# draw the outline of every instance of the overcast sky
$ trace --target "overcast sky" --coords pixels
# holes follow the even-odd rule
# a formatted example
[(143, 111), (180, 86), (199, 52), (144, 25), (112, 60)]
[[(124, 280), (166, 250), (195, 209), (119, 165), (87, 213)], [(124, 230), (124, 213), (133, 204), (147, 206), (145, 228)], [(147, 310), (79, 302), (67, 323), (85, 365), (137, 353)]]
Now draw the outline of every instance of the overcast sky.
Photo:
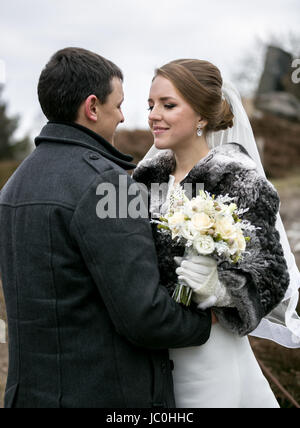
[(237, 67), (241, 58), (252, 47), (256, 36), (266, 41), (271, 34), (287, 34), (289, 30), (299, 33), (300, 11), (300, 0), (105, 0), (3, 0), (0, 9), (0, 64), (4, 61), (6, 72), (6, 84), (3, 98), (8, 101), (10, 114), (20, 114), (22, 118), (21, 128), (22, 132), (29, 131), (34, 134), (38, 131), (44, 120), (37, 101), (36, 88), (40, 72), (53, 53), (64, 47), (75, 46), (92, 50), (112, 60), (121, 67), (125, 75), (125, 101), (123, 110), (126, 118), (125, 126), (129, 128), (147, 128), (147, 102), (149, 89), (154, 69), (171, 60), (185, 57), (206, 59), (217, 65), (221, 70), (225, 78), (230, 78)]

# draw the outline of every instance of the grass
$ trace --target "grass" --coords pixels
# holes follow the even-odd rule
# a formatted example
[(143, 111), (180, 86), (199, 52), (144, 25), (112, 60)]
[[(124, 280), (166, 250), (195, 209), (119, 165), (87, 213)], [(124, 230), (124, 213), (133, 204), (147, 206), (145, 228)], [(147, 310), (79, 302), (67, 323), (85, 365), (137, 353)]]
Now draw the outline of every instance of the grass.
[(1, 161), (0, 164), (0, 189), (2, 188), (10, 177), (15, 171), (20, 164), (22, 162), (16, 161)]
[[(279, 380), (282, 385), (299, 404), (300, 402), (300, 349), (293, 350), (284, 348), (273, 342), (261, 339), (254, 338), (250, 338), (252, 348), (257, 358), (263, 362), (265, 366), (267, 366), (275, 377)], [(294, 408), (291, 404), (280, 390), (275, 385), (270, 382), (272, 388), (282, 408)]]
[(270, 180), (274, 185), (278, 191), (280, 193), (292, 191), (298, 191), (300, 195), (300, 175), (297, 171), (293, 173), (287, 177), (282, 179), (270, 179)]

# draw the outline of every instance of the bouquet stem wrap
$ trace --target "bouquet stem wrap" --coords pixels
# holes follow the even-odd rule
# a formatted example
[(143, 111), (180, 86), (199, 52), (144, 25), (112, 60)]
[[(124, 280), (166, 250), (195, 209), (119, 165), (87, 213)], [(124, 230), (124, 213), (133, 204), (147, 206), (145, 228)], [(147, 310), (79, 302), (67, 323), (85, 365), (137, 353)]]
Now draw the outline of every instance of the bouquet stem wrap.
[[(192, 300), (193, 290), (184, 283), (183, 282), (179, 282), (176, 286), (172, 297), (176, 302), (188, 307), (190, 306)], [(184, 258), (185, 259), (194, 255), (197, 255), (196, 251), (191, 247), (186, 247), (185, 251)]]

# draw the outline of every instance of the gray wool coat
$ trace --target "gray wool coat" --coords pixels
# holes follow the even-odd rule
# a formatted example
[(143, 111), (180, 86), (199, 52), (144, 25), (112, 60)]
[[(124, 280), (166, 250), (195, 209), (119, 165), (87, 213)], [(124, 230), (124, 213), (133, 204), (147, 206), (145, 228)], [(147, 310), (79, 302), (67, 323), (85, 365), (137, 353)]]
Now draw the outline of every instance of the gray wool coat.
[[(255, 226), (259, 228), (250, 234), (251, 240), (247, 245), (247, 255), (238, 264), (231, 264), (223, 261), (218, 264), (219, 277), (227, 289), (232, 299), (234, 307), (230, 308), (214, 308), (220, 322), (225, 327), (234, 333), (243, 336), (248, 334), (256, 329), (263, 317), (270, 313), (282, 300), (289, 285), (289, 273), (280, 240), (280, 236), (275, 226), (280, 204), (279, 196), (273, 185), (258, 173), (256, 165), (242, 146), (238, 144), (232, 143), (212, 149), (209, 154), (197, 164), (182, 182), (183, 187), (186, 183), (193, 183), (193, 196), (196, 196), (196, 184), (203, 183), (206, 191), (216, 195), (224, 195), (229, 194), (235, 201), (240, 209), (249, 208), (248, 212), (243, 215), (243, 219), (248, 220)], [(158, 232), (157, 225), (153, 223), (153, 234), (155, 239), (162, 282), (172, 294), (176, 280), (174, 256), (183, 256), (184, 248), (175, 243), (170, 236)], [(142, 161), (135, 171), (133, 176), (136, 181), (145, 184), (151, 194), (151, 183), (168, 183), (169, 175), (173, 173), (176, 165), (173, 151), (159, 153), (154, 159)]]
[(48, 123), (36, 140), (36, 149), (21, 165), (2, 190), (0, 196), (0, 267), (6, 303), (9, 333), (9, 367), (5, 399), (5, 408), (130, 408), (175, 407), (171, 365), (167, 348), (201, 345), (209, 339), (211, 325), (210, 311), (185, 310), (170, 298), (165, 288), (161, 286), (155, 248), (148, 219), (116, 218), (100, 219), (95, 211), (100, 198), (97, 190), (99, 185), (112, 184), (118, 195), (124, 196), (133, 181), (125, 170), (133, 169), (132, 158), (119, 152), (100, 136), (81, 126), (61, 123)]

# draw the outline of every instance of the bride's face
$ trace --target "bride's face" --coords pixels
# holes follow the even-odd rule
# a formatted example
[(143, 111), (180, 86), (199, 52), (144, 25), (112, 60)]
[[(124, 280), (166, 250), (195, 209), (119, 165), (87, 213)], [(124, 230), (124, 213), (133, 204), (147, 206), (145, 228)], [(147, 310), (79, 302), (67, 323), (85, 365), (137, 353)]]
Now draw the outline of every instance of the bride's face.
[(149, 99), (149, 125), (154, 136), (155, 146), (159, 149), (171, 149), (175, 150), (180, 147), (186, 147), (190, 142), (194, 142), (197, 137), (197, 127), (201, 118), (185, 100), (177, 90), (171, 81), (161, 76), (157, 76), (153, 82), (151, 87)]

